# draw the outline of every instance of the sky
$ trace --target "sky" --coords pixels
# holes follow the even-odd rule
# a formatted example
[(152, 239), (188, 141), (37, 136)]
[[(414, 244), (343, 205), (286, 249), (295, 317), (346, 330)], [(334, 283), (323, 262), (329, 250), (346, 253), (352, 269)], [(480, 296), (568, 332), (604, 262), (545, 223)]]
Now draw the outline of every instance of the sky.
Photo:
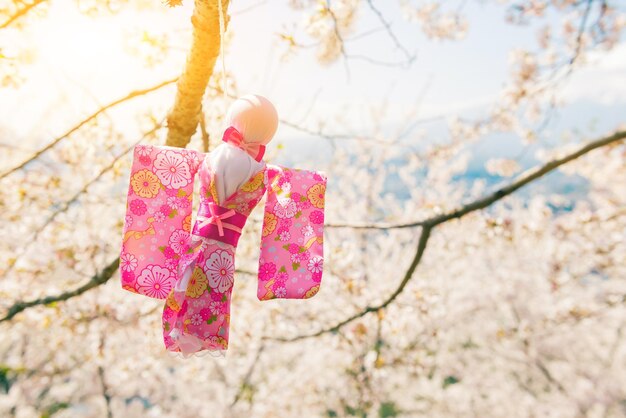
[[(416, 53), (416, 59), (409, 68), (380, 66), (361, 60), (348, 60), (349, 76), (343, 59), (325, 67), (317, 64), (314, 49), (304, 49), (284, 60), (284, 48), (277, 36), (304, 19), (306, 12), (296, 11), (287, 6), (287, 0), (236, 0), (231, 2), (231, 19), (225, 66), (234, 75), (241, 93), (263, 94), (274, 102), (282, 118), (315, 129), (321, 121), (326, 132), (371, 134), (373, 116), (381, 115), (382, 103), (386, 104), (382, 133), (391, 133), (408, 120), (434, 120), (423, 127), (430, 136), (441, 135), (444, 119), (456, 115), (481, 115), (496, 99), (507, 78), (509, 51), (513, 48), (537, 48), (535, 27), (521, 27), (505, 23), (505, 8), (495, 2), (465, 2), (464, 10), (470, 23), (467, 35), (462, 41), (431, 41), (423, 35), (417, 23), (404, 20), (397, 1), (374, 1), (406, 49)], [(51, 2), (47, 18), (29, 24), (25, 33), (8, 30), (0, 43), (5, 54), (28, 54), (32, 63), (19, 68), (25, 80), (21, 89), (0, 89), (0, 112), (5, 115), (0, 124), (0, 143), (19, 143), (25, 150), (36, 149), (103, 104), (125, 95), (132, 90), (147, 87), (179, 74), (188, 51), (190, 19), (193, 1), (186, 0), (183, 7), (169, 9), (156, 1), (150, 12), (128, 7), (118, 14), (93, 19), (78, 12), (74, 2)], [(594, 64), (572, 77), (560, 93), (566, 102), (544, 134), (558, 135), (567, 130), (608, 131), (624, 120), (620, 116), (626, 113), (626, 44), (609, 53), (592, 56)], [(147, 68), (129, 47), (142, 31), (157, 34), (167, 33), (174, 50), (166, 59)], [(346, 43), (348, 53), (393, 62), (404, 58), (384, 31)], [(138, 134), (132, 110), (134, 104), (127, 104), (109, 113), (130, 137)], [(376, 16), (365, 6), (360, 12), (357, 26), (347, 38), (381, 27)], [(146, 98), (154, 109), (166, 111), (173, 101), (174, 86)], [(277, 134), (281, 141), (300, 139), (299, 146), (310, 147), (316, 139), (281, 125)], [(313, 42), (299, 31), (296, 39), (304, 44)], [(146, 101), (138, 101), (137, 106), (145, 106)], [(215, 71), (222, 69), (219, 60)]]
[[(341, 60), (330, 67), (322, 68), (312, 65), (315, 51), (307, 50), (282, 65), (278, 60), (280, 53), (276, 51), (275, 37), (269, 36), (282, 28), (272, 21), (297, 21), (301, 17), (282, 6), (283, 2), (270, 1), (258, 8), (233, 20), (234, 38), (227, 59), (231, 71), (235, 72), (243, 90), (259, 90), (273, 97), (279, 97), (284, 107), (295, 114), (304, 113), (310, 104), (311, 91), (318, 92), (316, 111), (340, 112), (345, 104), (351, 104), (356, 112), (387, 99), (392, 115), (396, 113), (398, 121), (403, 120), (405, 110), (419, 104), (419, 117), (426, 118), (453, 114), (460, 111), (475, 111), (493, 103), (506, 81), (508, 69), (508, 54), (511, 48), (537, 48), (535, 27), (516, 26), (505, 23), (505, 7), (491, 2), (466, 2), (465, 9), (470, 25), (466, 38), (461, 41), (428, 41), (416, 23), (407, 22), (403, 19), (397, 2), (377, 2), (397, 36), (408, 49), (416, 52), (417, 59), (409, 69), (383, 67), (356, 60), (349, 60), (350, 78), (346, 77), (345, 67)], [(626, 101), (626, 49), (624, 45), (606, 56), (592, 57), (597, 62), (591, 70), (584, 71), (569, 82), (563, 92), (563, 98), (573, 105), (587, 105), (598, 108), (598, 112), (588, 109), (590, 118), (606, 115), (604, 107), (620, 107), (623, 112)], [(348, 44), (349, 54), (363, 54), (382, 61), (398, 61), (402, 56), (384, 32)], [(380, 26), (374, 14), (363, 7), (355, 35)], [(249, 68), (260, 68), (259, 74), (250, 73)], [(255, 44), (254, 50), (247, 51), (246, 45)]]

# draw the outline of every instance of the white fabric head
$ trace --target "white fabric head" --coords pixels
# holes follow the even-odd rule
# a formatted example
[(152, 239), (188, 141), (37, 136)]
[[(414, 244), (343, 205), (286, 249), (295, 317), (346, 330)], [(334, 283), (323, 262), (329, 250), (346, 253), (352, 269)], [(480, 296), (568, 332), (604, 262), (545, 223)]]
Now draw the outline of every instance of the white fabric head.
[(266, 144), (270, 142), (276, 132), (278, 125), (278, 117), (277, 112), (273, 104), (266, 98), (262, 96), (252, 94), (240, 97), (229, 108), (225, 121), (228, 126), (232, 126), (240, 132), (244, 138), (244, 142)]

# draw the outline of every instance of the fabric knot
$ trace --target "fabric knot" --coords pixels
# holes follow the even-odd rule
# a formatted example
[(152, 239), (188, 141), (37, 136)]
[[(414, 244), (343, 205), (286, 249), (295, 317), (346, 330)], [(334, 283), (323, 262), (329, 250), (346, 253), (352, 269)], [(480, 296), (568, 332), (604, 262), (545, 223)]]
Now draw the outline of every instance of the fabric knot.
[(215, 224), (218, 229), (218, 232), (220, 237), (224, 236), (224, 227), (228, 228), (240, 233), (242, 229), (230, 224), (223, 225), (222, 220), (229, 218), (235, 215), (235, 211), (231, 209), (221, 214), (218, 213), (218, 207), (214, 202), (209, 202), (208, 207), (210, 212), (210, 216), (204, 216), (200, 215), (197, 217), (198, 223), (198, 227), (202, 228), (210, 224)]
[(227, 143), (229, 143), (244, 151), (254, 159), (258, 162), (260, 162), (265, 152), (265, 146), (261, 144), (255, 143), (245, 142), (242, 134), (235, 128), (231, 126), (225, 130), (222, 140)]

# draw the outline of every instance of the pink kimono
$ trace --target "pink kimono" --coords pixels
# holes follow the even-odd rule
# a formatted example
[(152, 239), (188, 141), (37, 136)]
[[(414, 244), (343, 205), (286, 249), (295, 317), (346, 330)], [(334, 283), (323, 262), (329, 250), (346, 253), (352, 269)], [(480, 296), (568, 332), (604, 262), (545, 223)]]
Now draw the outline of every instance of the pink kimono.
[[(230, 304), (235, 268), (235, 250), (243, 227), (250, 213), (266, 193), (266, 199), (259, 263), (257, 296), (260, 301), (278, 298), (304, 299), (312, 297), (319, 291), (322, 274), (324, 206), (326, 179), (321, 173), (269, 165), (254, 175), (234, 193), (220, 202), (215, 187), (216, 177), (203, 153), (190, 150), (161, 146), (137, 145), (131, 171), (120, 265), (122, 287), (126, 290), (166, 301), (162, 318), (164, 341), (167, 350), (186, 355), (204, 350), (227, 350), (230, 318)], [(194, 181), (197, 172), (200, 182), (200, 201), (197, 215), (193, 222), (191, 213)]]

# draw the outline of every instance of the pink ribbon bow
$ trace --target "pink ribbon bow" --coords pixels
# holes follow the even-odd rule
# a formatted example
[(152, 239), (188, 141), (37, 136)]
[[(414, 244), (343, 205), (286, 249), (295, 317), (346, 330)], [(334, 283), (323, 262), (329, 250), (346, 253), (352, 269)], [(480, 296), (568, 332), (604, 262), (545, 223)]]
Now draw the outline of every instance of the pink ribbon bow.
[(232, 209), (219, 215), (218, 212), (218, 206), (212, 202), (208, 202), (208, 206), (211, 216), (209, 217), (202, 216), (198, 216), (197, 219), (199, 222), (198, 227), (201, 228), (213, 223), (215, 224), (218, 230), (219, 236), (224, 236), (224, 228), (230, 229), (235, 231), (241, 233), (242, 229), (230, 224), (223, 224), (222, 220), (229, 218), (235, 215), (236, 212)]
[(242, 134), (235, 128), (231, 126), (225, 130), (222, 140), (227, 143), (229, 143), (243, 150), (249, 154), (253, 158), (260, 163), (265, 151), (265, 146), (261, 144), (244, 142)]

